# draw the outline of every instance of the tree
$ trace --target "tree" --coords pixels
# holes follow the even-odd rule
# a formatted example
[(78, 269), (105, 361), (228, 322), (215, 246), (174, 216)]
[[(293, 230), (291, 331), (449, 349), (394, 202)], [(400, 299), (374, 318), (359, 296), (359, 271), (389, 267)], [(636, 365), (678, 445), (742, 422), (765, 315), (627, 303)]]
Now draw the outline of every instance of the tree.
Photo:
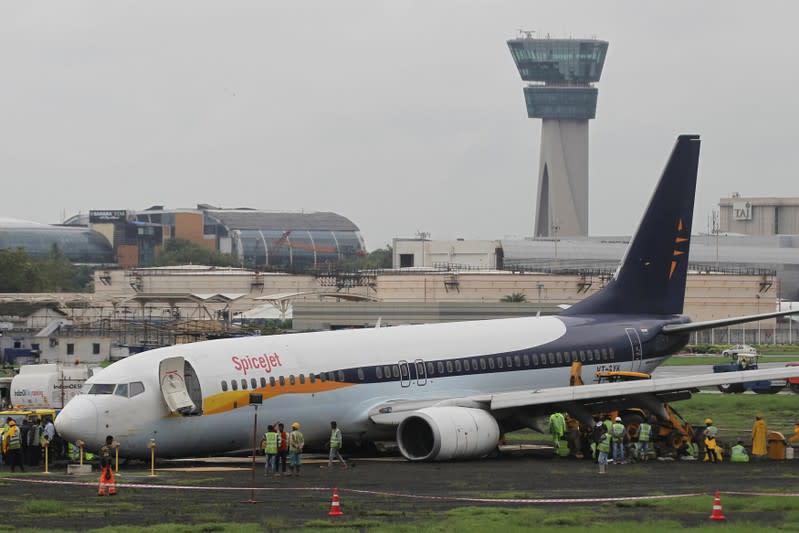
[(516, 292), (505, 296), (501, 298), (500, 302), (513, 303), (521, 303), (527, 301), (526, 295), (520, 292)]
[(85, 291), (90, 285), (92, 274), (92, 268), (84, 266), (74, 266), (63, 255), (55, 244), (48, 258), (35, 258), (27, 254), (23, 249), (6, 250), (0, 250), (0, 292), (72, 292)]
[(386, 248), (377, 249), (363, 256), (355, 257), (351, 257), (337, 262), (336, 266), (339, 270), (350, 271), (367, 270), (388, 269), (392, 268), (393, 260), (393, 251), (391, 247), (387, 245)]
[(170, 266), (191, 264), (196, 265), (219, 266), (226, 267), (239, 266), (240, 262), (239, 258), (231, 254), (222, 253), (218, 251), (205, 248), (186, 239), (170, 239), (165, 242), (163, 249), (156, 259), (155, 266)]

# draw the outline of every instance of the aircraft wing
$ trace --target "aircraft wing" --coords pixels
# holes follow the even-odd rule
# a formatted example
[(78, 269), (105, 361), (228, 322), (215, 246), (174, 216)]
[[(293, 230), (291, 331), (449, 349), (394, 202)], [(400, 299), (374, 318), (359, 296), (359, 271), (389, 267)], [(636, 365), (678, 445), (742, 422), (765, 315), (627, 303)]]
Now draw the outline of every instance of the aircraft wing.
[(793, 367), (706, 374), (691, 377), (651, 379), (624, 382), (568, 386), (451, 398), (410, 401), (398, 400), (384, 403), (370, 410), (369, 417), (376, 424), (398, 425), (413, 412), (423, 408), (447, 406), (477, 408), (489, 411), (501, 419), (504, 412), (529, 409), (543, 413), (562, 409), (579, 418), (584, 419), (594, 413), (631, 406), (643, 406), (656, 411), (662, 403), (687, 398), (700, 387), (708, 387), (728, 383), (739, 383), (762, 380), (776, 380), (799, 376), (799, 366)]
[(799, 314), (799, 310), (790, 310), (788, 311), (782, 311), (720, 319), (708, 321), (696, 322), (691, 322), (683, 324), (670, 324), (663, 326), (662, 332), (666, 334), (683, 333), (715, 328), (750, 322), (795, 314)]

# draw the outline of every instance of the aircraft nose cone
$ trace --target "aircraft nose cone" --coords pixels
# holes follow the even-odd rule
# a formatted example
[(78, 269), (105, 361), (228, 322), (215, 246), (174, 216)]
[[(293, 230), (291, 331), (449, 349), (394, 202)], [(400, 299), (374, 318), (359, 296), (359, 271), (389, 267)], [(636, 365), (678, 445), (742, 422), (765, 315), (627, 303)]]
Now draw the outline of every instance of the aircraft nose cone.
[(96, 407), (92, 400), (84, 395), (80, 395), (73, 398), (58, 415), (55, 422), (56, 429), (60, 436), (66, 440), (74, 442), (79, 439), (88, 442), (96, 441), (98, 417)]

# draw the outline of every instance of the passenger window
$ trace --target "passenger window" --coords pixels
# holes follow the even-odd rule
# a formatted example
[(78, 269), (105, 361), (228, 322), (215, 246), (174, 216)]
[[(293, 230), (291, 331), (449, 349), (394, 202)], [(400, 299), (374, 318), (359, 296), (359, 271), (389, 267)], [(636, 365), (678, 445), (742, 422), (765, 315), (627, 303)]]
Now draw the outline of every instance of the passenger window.
[(519, 355), (515, 355), (514, 358), (514, 362), (516, 367), (521, 367), (521, 358)]
[(577, 362), (578, 360), (578, 356), (576, 351), (572, 351), (571, 354), (571, 358), (573, 362)]
[(338, 373), (338, 381), (343, 382), (345, 381), (345, 374), (343, 370), (339, 370)]
[(226, 381), (222, 380), (224, 381), (221, 381), (221, 389), (223, 392), (228, 390), (228, 386)]
[(252, 377), (250, 382), (252, 390), (253, 389), (257, 389), (258, 387), (258, 383), (256, 379), (256, 378)]
[(607, 349), (602, 348), (601, 351), (602, 358), (603, 360), (607, 360), (608, 358), (608, 354)]
[(384, 366), (383, 370), (385, 375), (387, 379), (390, 379), (391, 377), (391, 367), (389, 366)]
[(316, 376), (312, 373), (309, 374), (309, 379), (311, 384), (315, 383), (316, 380)]
[(238, 390), (238, 383), (235, 379), (231, 381), (231, 386), (234, 391)]
[(462, 365), (460, 360), (456, 360), (454, 361), (455, 371), (458, 372), (462, 372)]
[(424, 363), (420, 362), (416, 362), (416, 379), (424, 378), (425, 376), (425, 367)]
[(289, 382), (292, 386), (296, 384), (295, 376), (294, 375), (290, 375), (289, 378)]
[(483, 356), (481, 359), (480, 357), (480, 369), (482, 370), (486, 370), (487, 365), (486, 360)]
[(379, 366), (375, 368), (375, 371), (377, 379), (383, 379), (383, 372), (382, 367), (379, 367)]
[(438, 373), (443, 375), (445, 371), (444, 368), (444, 363), (440, 361), (438, 362), (437, 363), (437, 367)]
[(409, 369), (407, 365), (408, 364), (403, 364), (400, 368), (403, 379), (407, 379), (409, 376)]
[(588, 361), (593, 361), (593, 354), (592, 350), (587, 350), (587, 357)]
[(127, 398), (128, 396), (128, 384), (118, 384), (114, 393), (117, 396), (119, 396)]
[(283, 376), (279, 376), (279, 383), (281, 387), (285, 386), (285, 377)]
[(144, 392), (145, 388), (142, 382), (132, 382), (129, 386), (129, 396), (131, 398)]
[(579, 353), (579, 357), (581, 362), (585, 362), (585, 352), (584, 350), (580, 350)]
[(275, 377), (271, 376), (270, 376), (269, 380), (270, 384), (272, 387), (276, 386), (276, 381)]
[(260, 380), (260, 382), (261, 388), (265, 388), (267, 385), (267, 381), (265, 377), (261, 377)]
[(247, 388), (247, 380), (244, 378), (242, 378), (241, 381), (241, 388), (242, 390), (246, 390)]
[(488, 357), (488, 366), (490, 370), (493, 370), (495, 367), (495, 362), (493, 357)]
[(305, 378), (304, 374), (300, 374), (299, 377), (299, 382), (301, 385), (305, 384)]
[(555, 354), (553, 353), (547, 353), (550, 366), (555, 364)]
[(471, 361), (471, 365), (473, 370), (476, 371), (478, 370), (478, 363), (476, 358), (473, 358)]
[(496, 362), (498, 369), (503, 369), (504, 367), (504, 362), (502, 357), (497, 357), (496, 360)]
[(530, 365), (530, 358), (529, 354), (524, 354), (523, 357), (524, 366), (527, 367), (531, 366)]
[(513, 358), (510, 356), (506, 356), (505, 361), (506, 359), (506, 364), (508, 368), (512, 368), (513, 366)]
[(538, 354), (533, 354), (532, 357), (533, 365), (535, 366), (539, 366), (539, 361)]
[(613, 349), (614, 348), (609, 348), (609, 355), (611, 360), (615, 360), (615, 353)]
[(324, 382), (326, 381), (326, 377), (325, 373), (319, 373), (318, 377), (320, 380), (320, 381)]
[(463, 362), (464, 369), (466, 372), (470, 372), (471, 370), (470, 360), (466, 359)]
[(400, 374), (398, 365), (392, 365), (392, 373), (394, 378), (399, 378)]
[(333, 372), (327, 372), (327, 380), (330, 381), (335, 381), (335, 373)]
[(453, 364), (451, 360), (447, 360), (449, 361), (446, 361), (446, 367), (447, 373), (453, 373)]
[(428, 375), (434, 375), (435, 371), (435, 366), (432, 362), (428, 362), (427, 365), (427, 371)]
[(363, 381), (365, 378), (364, 372), (362, 368), (358, 368), (357, 371), (357, 375), (360, 381)]
[(557, 352), (556, 355), (556, 360), (559, 364), (563, 362), (562, 354), (561, 352)]

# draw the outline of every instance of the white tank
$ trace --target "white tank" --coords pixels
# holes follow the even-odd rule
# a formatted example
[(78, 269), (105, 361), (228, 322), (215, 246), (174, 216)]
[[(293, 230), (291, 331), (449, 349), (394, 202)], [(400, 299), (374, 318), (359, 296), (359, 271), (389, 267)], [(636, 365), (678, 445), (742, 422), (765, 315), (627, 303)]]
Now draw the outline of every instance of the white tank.
[(95, 367), (90, 367), (85, 364), (55, 364), (21, 365), (19, 374), (14, 377), (11, 384), (11, 405), (25, 409), (42, 408), (50, 408), (61, 409), (73, 397), (80, 393), (83, 384), (92, 374)]

